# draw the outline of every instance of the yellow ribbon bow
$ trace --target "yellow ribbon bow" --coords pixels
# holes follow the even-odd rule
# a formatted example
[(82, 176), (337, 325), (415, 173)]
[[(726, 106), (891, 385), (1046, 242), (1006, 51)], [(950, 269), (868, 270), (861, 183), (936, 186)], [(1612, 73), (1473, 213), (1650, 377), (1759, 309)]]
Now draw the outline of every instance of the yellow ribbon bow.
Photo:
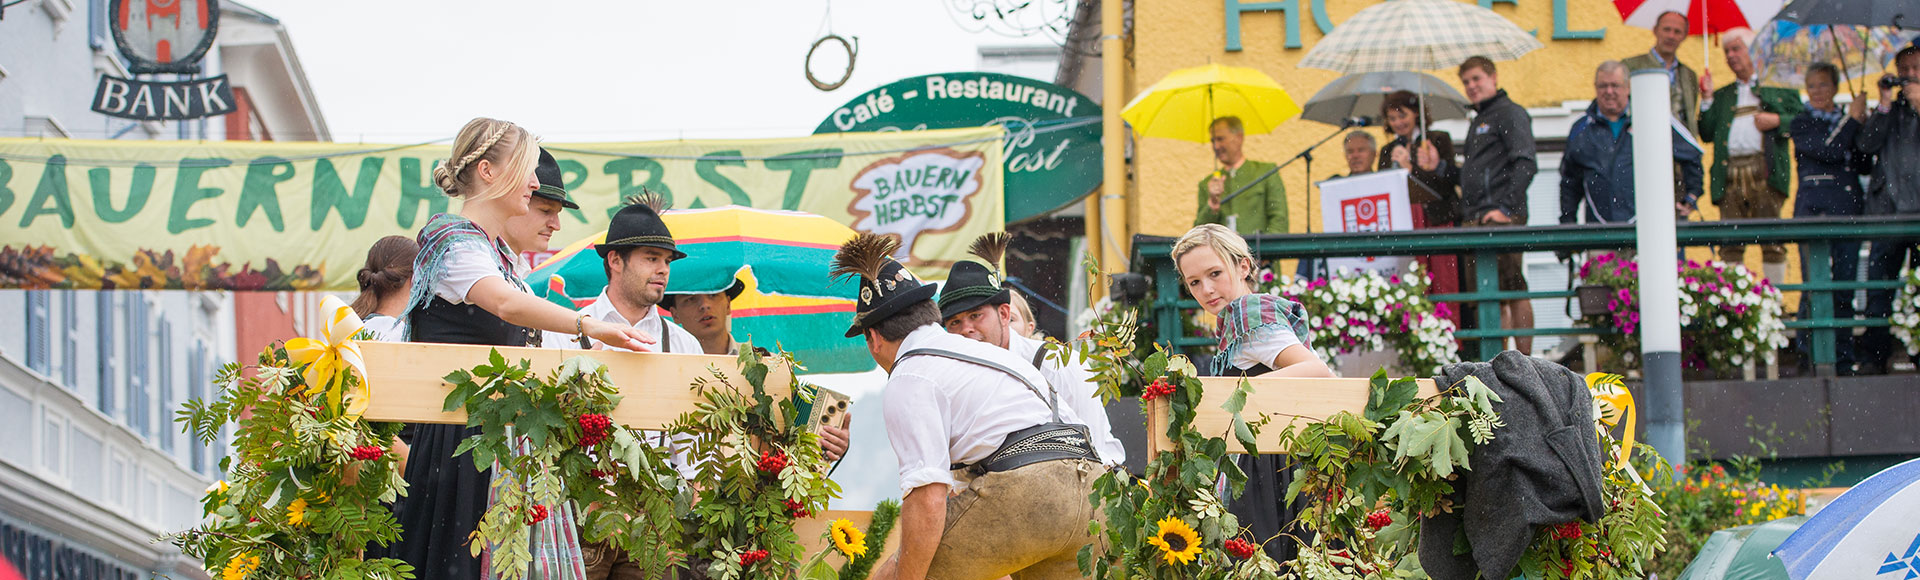
[[(354, 336), (361, 331), (364, 323), (350, 307), (337, 297), (328, 295), (322, 302), (321, 313), (331, 313), (324, 326), (323, 336), (319, 338), (297, 337), (286, 342), (285, 347), (293, 362), (307, 365), (303, 374), (307, 389), (326, 389), (328, 405), (337, 408), (343, 405), (348, 418), (357, 418), (363, 414), (370, 401), (370, 393), (365, 386), (366, 368)], [(352, 380), (346, 375), (349, 371), (356, 374), (360, 380)]]
[(1586, 375), (1586, 381), (1593, 396), (1602, 405), (1596, 421), (1604, 426), (1603, 430), (1612, 428), (1624, 420), (1625, 428), (1617, 455), (1616, 468), (1629, 469), (1628, 460), (1635, 444), (1635, 434), (1637, 419), (1634, 401), (1630, 392), (1625, 387), (1623, 376), (1615, 374), (1596, 372)]

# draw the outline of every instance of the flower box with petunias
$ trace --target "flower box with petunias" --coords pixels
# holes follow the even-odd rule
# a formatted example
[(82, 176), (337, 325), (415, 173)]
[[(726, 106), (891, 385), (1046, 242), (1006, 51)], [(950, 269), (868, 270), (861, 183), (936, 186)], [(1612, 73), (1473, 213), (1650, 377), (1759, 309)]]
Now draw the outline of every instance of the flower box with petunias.
[[(1788, 344), (1784, 329), (1782, 292), (1770, 282), (1738, 264), (1689, 261), (1679, 266), (1679, 298), (1683, 362), (1687, 368), (1728, 375), (1751, 364), (1775, 362), (1777, 350)], [(1601, 335), (1601, 344), (1609, 348), (1622, 366), (1638, 366), (1641, 321), (1637, 263), (1612, 252), (1592, 256), (1578, 271), (1584, 284), (1606, 286), (1613, 291), (1604, 312), (1583, 312), (1582, 321), (1617, 333)]]
[(1270, 271), (1261, 271), (1257, 291), (1278, 295), (1301, 303), (1307, 311), (1313, 349), (1331, 366), (1337, 365), (1336, 355), (1375, 352), (1391, 348), (1398, 352), (1398, 365), (1410, 375), (1436, 374), (1443, 365), (1456, 361), (1457, 344), (1448, 306), (1427, 299), (1428, 275), (1415, 262), (1405, 274), (1383, 274), (1374, 271), (1342, 272), (1331, 278), (1308, 279), (1296, 277), (1278, 278)]
[(1920, 358), (1920, 333), (1920, 268), (1911, 268), (1903, 269), (1900, 279), (1904, 282), (1899, 291), (1890, 317), (1892, 333), (1906, 345), (1910, 356)]

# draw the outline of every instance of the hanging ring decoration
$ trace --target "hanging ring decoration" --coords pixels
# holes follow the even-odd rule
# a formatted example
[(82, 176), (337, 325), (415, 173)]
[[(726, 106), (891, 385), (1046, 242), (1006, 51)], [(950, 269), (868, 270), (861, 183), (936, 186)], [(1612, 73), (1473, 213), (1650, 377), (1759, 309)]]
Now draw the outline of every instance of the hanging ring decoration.
[[(807, 55), (805, 65), (805, 73), (810, 83), (819, 90), (826, 91), (833, 91), (844, 85), (850, 78), (855, 66), (858, 48), (858, 36), (852, 37), (851, 44), (847, 39), (835, 34), (830, 33), (814, 42)], [(823, 82), (814, 76), (811, 66), (813, 57), (819, 48), (830, 41), (835, 41), (842, 45), (847, 54), (848, 61), (845, 71), (839, 79), (831, 83)]]

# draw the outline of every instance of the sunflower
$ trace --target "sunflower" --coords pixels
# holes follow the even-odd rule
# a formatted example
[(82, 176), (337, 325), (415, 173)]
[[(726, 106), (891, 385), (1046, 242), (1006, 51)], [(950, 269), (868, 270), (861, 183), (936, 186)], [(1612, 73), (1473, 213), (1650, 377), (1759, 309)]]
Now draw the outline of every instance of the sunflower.
[(259, 556), (248, 553), (243, 553), (232, 558), (223, 569), (221, 576), (222, 580), (244, 580), (261, 566), (261, 560)]
[(288, 524), (294, 526), (302, 526), (306, 525), (306, 518), (308, 506), (308, 501), (302, 497), (291, 502), (287, 508), (288, 514)]
[(1158, 522), (1155, 534), (1147, 541), (1162, 551), (1165, 562), (1169, 565), (1192, 563), (1201, 552), (1200, 540), (1194, 530), (1182, 520), (1172, 517), (1168, 517)]
[(843, 518), (834, 520), (831, 525), (832, 538), (836, 548), (850, 559), (863, 556), (867, 551), (867, 546), (865, 542), (865, 533), (848, 520)]

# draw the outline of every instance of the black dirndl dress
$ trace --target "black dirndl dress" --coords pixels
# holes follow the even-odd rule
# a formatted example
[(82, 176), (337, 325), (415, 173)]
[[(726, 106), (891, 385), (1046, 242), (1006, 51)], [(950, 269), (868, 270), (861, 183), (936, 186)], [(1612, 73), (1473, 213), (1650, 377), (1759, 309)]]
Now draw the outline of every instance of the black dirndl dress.
[[(479, 559), (471, 555), (468, 535), (477, 528), (489, 502), (490, 469), (476, 469), (469, 455), (454, 456), (454, 451), (464, 439), (480, 433), (480, 428), (447, 424), (408, 424), (400, 436), (411, 447), (404, 477), (408, 484), (408, 495), (395, 502), (394, 513), (402, 529), (401, 539), (387, 548), (387, 556), (408, 562), (419, 580), (477, 580), (485, 576)], [(507, 322), (475, 305), (452, 303), (435, 296), (425, 306), (408, 313), (413, 342), (468, 344), (503, 346), (528, 346), (534, 332)]]
[[(1233, 456), (1239, 468), (1249, 477), (1240, 495), (1227, 501), (1227, 510), (1236, 516), (1241, 526), (1249, 530), (1254, 541), (1266, 541), (1264, 549), (1268, 556), (1281, 563), (1294, 559), (1298, 553), (1299, 543), (1294, 537), (1306, 538), (1306, 529), (1292, 524), (1299, 514), (1298, 506), (1286, 503), (1286, 493), (1294, 478), (1286, 455), (1263, 454), (1258, 456), (1238, 455)], [(1231, 364), (1220, 364), (1229, 370), (1225, 375), (1253, 377), (1272, 372), (1272, 368), (1264, 364), (1259, 364), (1247, 369), (1234, 369)], [(1217, 376), (1212, 373), (1202, 370), (1207, 376)], [(1277, 535), (1284, 531), (1287, 535)]]

